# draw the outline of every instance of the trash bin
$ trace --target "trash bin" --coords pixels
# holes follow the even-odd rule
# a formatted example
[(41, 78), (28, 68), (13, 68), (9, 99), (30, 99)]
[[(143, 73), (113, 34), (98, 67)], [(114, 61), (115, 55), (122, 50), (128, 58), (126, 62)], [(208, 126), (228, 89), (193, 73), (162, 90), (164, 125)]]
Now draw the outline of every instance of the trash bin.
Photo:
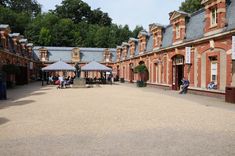
[(0, 72), (0, 100), (6, 100), (7, 99), (6, 84), (6, 76), (4, 72)]
[(225, 101), (230, 103), (234, 103), (235, 105), (235, 87), (226, 87), (225, 97)]

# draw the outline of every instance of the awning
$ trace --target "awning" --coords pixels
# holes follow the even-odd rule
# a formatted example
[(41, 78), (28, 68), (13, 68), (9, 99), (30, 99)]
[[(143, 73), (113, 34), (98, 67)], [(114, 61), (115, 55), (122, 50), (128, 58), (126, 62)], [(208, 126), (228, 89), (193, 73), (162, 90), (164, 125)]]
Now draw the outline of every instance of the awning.
[(105, 72), (108, 71), (112, 71), (112, 69), (107, 67), (108, 66), (106, 66), (94, 61), (90, 62), (91, 63), (84, 65), (82, 68), (81, 66), (81, 71), (101, 71)]
[(42, 71), (75, 71), (76, 69), (76, 68), (62, 61), (59, 61), (46, 67), (42, 68)]

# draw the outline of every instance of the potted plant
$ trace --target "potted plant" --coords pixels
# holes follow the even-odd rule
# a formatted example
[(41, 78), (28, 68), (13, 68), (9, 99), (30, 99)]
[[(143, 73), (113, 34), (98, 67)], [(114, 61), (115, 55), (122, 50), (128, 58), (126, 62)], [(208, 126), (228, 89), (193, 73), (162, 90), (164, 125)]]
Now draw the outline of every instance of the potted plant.
[(139, 74), (140, 80), (137, 81), (137, 86), (140, 87), (146, 87), (146, 82), (147, 82), (149, 77), (148, 76), (148, 70), (145, 64), (140, 64), (134, 68), (134, 73), (135, 73)]

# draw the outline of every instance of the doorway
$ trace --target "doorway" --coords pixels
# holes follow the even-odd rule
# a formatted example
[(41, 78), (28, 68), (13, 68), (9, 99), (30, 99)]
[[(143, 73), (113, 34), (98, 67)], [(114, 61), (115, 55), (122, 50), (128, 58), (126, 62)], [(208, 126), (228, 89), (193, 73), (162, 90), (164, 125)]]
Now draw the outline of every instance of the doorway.
[(180, 90), (180, 85), (182, 84), (181, 80), (183, 79), (184, 75), (184, 56), (180, 55), (176, 55), (178, 56), (173, 57), (172, 62), (173, 60), (172, 73), (172, 89), (175, 90)]
[(132, 62), (130, 65), (129, 63), (129, 75), (130, 83), (133, 83), (134, 79), (134, 71), (133, 66), (134, 66)]

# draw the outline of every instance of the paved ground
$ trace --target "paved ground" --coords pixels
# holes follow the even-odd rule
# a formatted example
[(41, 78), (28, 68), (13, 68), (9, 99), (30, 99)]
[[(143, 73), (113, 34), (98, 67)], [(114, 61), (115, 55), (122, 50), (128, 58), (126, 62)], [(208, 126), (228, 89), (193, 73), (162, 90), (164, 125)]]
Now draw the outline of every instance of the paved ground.
[(8, 94), (9, 100), (4, 102), (0, 101), (0, 155), (3, 156), (192, 156), (235, 156), (235, 105), (224, 103), (222, 99), (211, 98), (192, 95), (178, 95), (176, 92), (160, 90), (152, 88), (139, 88), (129, 85), (122, 85), (104, 86), (86, 89), (70, 89), (58, 90), (54, 87), (47, 86), (42, 88), (38, 83), (37, 83), (11, 90)]

